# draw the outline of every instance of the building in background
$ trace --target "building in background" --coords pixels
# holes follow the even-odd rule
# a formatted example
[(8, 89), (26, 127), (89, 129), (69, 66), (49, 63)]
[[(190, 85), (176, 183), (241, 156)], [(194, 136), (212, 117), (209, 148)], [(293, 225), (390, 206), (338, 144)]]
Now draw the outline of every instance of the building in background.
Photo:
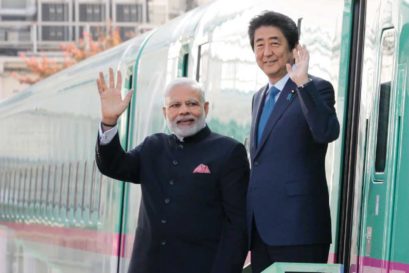
[(122, 40), (126, 40), (165, 23), (169, 20), (199, 5), (209, 2), (209, 0), (0, 0), (0, 100), (14, 94), (27, 86), (19, 84), (17, 80), (9, 75), (13, 72), (27, 73), (25, 64), (17, 55), (22, 52), (29, 56), (34, 56), (41, 54), (62, 59), (62, 53), (60, 47), (61, 43), (76, 42), (83, 38), (84, 30), (97, 38), (100, 32), (104, 32), (111, 27), (119, 29)]

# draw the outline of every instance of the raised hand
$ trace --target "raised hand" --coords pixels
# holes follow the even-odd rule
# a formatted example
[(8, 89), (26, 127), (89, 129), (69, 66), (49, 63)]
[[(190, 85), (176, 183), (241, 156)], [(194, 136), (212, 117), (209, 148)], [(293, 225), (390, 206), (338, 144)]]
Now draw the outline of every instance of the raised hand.
[(305, 46), (302, 46), (298, 44), (293, 50), (293, 54), (295, 61), (295, 66), (293, 67), (289, 64), (286, 65), (287, 71), (291, 79), (299, 86), (306, 84), (309, 80), (308, 75), (309, 57), (309, 53)]
[(97, 80), (97, 84), (101, 103), (102, 121), (104, 124), (115, 125), (119, 117), (125, 110), (128, 106), (130, 102), (132, 95), (131, 90), (122, 100), (121, 94), (122, 82), (122, 78), (121, 73), (118, 69), (117, 76), (117, 83), (115, 84), (113, 68), (109, 68), (109, 86), (106, 85), (104, 77), (102, 72), (99, 72), (99, 77)]

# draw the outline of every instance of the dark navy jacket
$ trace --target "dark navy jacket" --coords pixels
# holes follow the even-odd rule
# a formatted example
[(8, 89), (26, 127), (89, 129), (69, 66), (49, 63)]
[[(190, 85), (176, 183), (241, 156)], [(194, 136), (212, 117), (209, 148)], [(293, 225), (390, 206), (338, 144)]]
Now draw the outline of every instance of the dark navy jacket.
[(98, 167), (103, 174), (116, 179), (141, 184), (142, 196), (133, 252), (130, 263), (129, 273), (237, 273), (241, 272), (247, 249), (245, 203), (249, 171), (248, 160), (244, 146), (233, 139), (213, 133), (206, 127), (198, 133), (180, 142), (174, 135), (156, 134), (146, 138), (139, 146), (125, 154), (120, 145), (118, 135), (107, 145), (96, 145), (96, 159)]
[(268, 121), (261, 140), (259, 144), (255, 143), (258, 121), (264, 101), (266, 87), (258, 91), (253, 97), (252, 112), (251, 145), (250, 150), (252, 167), (248, 193), (247, 218), (250, 235), (253, 218), (263, 242), (273, 246), (281, 246), (331, 243), (331, 227), (328, 190), (325, 172), (325, 157), (328, 143), (336, 139), (339, 134), (339, 124), (334, 107), (334, 91), (332, 86), (329, 82), (312, 76), (312, 81), (299, 90), (294, 82), (289, 78), (279, 97)]

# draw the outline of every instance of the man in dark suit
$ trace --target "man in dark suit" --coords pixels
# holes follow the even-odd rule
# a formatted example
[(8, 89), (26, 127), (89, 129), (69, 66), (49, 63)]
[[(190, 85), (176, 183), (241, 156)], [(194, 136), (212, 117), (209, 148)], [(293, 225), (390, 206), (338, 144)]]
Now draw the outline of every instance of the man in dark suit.
[(309, 54), (305, 47), (299, 45), (299, 36), (297, 27), (293, 20), (282, 14), (274, 12), (266, 12), (251, 19), (249, 27), (250, 42), (258, 65), (268, 77), (269, 83), (254, 95), (252, 103), (252, 118), (250, 151), (251, 157), (251, 169), (247, 203), (247, 219), (251, 244), (252, 272), (260, 272), (274, 262), (326, 262), (331, 241), (331, 227), (328, 192), (325, 171), (325, 157), (328, 143), (336, 139), (339, 134), (339, 125), (334, 107), (334, 90), (329, 82), (308, 74)]
[(249, 171), (247, 156), (244, 146), (233, 139), (211, 132), (207, 126), (205, 120), (210, 104), (205, 101), (203, 92), (197, 82), (184, 78), (173, 81), (166, 89), (163, 113), (172, 135), (160, 133), (149, 136), (135, 148), (126, 153), (121, 147), (116, 129), (117, 119), (127, 107), (131, 98), (130, 92), (123, 100), (121, 96), (121, 77), (118, 71), (118, 82), (115, 87), (113, 72), (110, 68), (110, 83), (107, 87), (101, 74), (97, 82), (101, 100), (102, 114), (102, 121), (96, 148), (96, 161), (101, 172), (110, 177), (121, 180), (141, 184), (142, 196), (134, 245), (129, 271), (131, 273), (241, 273), (247, 249), (245, 203)]

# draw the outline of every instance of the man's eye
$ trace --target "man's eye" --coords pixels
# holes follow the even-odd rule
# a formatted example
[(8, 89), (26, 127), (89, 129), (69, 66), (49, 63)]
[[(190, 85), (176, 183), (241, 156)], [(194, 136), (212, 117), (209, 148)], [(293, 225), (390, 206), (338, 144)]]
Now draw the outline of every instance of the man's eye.
[(200, 104), (197, 102), (188, 102), (185, 104), (189, 107), (192, 107), (197, 106)]
[(170, 103), (169, 108), (174, 109), (181, 107), (180, 106), (180, 104), (178, 103), (174, 103), (176, 104), (171, 104)]

